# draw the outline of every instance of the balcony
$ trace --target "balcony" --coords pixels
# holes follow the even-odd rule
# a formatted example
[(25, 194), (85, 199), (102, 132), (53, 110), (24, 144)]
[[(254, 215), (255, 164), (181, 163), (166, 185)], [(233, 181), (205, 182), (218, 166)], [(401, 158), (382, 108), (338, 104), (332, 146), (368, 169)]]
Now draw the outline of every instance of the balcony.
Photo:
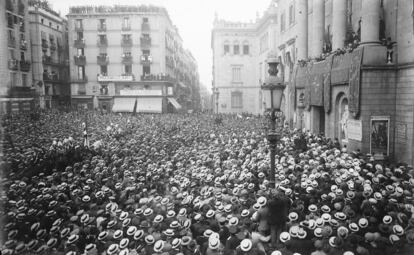
[(75, 25), (75, 31), (78, 32), (83, 32), (84, 31), (83, 26), (84, 25)]
[(106, 32), (107, 30), (106, 24), (98, 24), (97, 28), (98, 32)]
[(21, 40), (20, 43), (20, 49), (23, 50), (27, 50), (27, 41), (25, 40)]
[(44, 73), (43, 74), (43, 81), (51, 83), (58, 83), (63, 84), (61, 83), (66, 83), (66, 79), (62, 78), (59, 78), (58, 75), (59, 74), (46, 72)]
[(142, 65), (150, 65), (152, 62), (152, 56), (150, 55), (141, 55), (140, 61)]
[(21, 61), (20, 62), (20, 69), (21, 71), (26, 72), (30, 71), (31, 63), (31, 62), (27, 60), (23, 60)]
[(141, 37), (140, 40), (140, 44), (142, 48), (151, 47), (151, 38), (147, 37)]
[(131, 26), (129, 24), (127, 25), (122, 25), (122, 26), (121, 30), (124, 31), (130, 31), (131, 30)]
[(79, 38), (81, 39), (76, 39), (74, 42), (74, 47), (77, 48), (85, 48), (85, 39), (83, 38)]
[(13, 37), (9, 37), (8, 40), (8, 47), (13, 48), (17, 47), (16, 46), (16, 39)]
[(97, 44), (98, 47), (107, 47), (108, 45), (107, 39), (106, 38), (104, 39), (98, 39)]
[(52, 40), (50, 43), (50, 50), (52, 51), (56, 51), (57, 47), (57, 46)]
[(133, 44), (132, 39), (122, 39), (121, 42), (121, 46), (124, 47), (132, 47)]
[(122, 63), (126, 65), (129, 65), (133, 63), (133, 60), (132, 55), (127, 54), (123, 54), (122, 57)]
[(144, 31), (149, 31), (150, 30), (150, 26), (148, 22), (143, 22), (141, 26), (141, 30)]
[(10, 97), (23, 98), (27, 98), (34, 97), (35, 95), (35, 90), (30, 87), (14, 86), (10, 88), (9, 87), (8, 94)]
[(46, 39), (42, 39), (42, 43), (41, 44), (43, 52), (44, 51), (46, 51), (49, 46), (47, 40)]
[(99, 55), (101, 56), (97, 56), (97, 64), (100, 65), (108, 65), (109, 61), (109, 57), (106, 55)]
[(79, 65), (83, 66), (86, 65), (86, 57), (83, 55), (77, 55), (79, 56), (74, 56), (74, 59), (75, 65)]
[(85, 77), (77, 77), (72, 79), (71, 82), (74, 83), (87, 83), (88, 81), (88, 80), (87, 76), (83, 76)]
[(18, 70), (18, 63), (19, 61), (15, 59), (9, 59), (8, 64), (8, 68), (11, 70), (16, 70), (14, 71)]

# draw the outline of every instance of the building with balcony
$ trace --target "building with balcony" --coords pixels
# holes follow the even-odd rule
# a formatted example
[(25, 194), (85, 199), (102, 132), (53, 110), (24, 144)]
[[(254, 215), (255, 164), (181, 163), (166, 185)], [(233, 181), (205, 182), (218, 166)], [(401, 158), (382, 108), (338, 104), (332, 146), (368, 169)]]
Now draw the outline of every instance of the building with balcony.
[(2, 47), (0, 47), (0, 78), (2, 82), (0, 84), (0, 113), (27, 111), (34, 108), (34, 101), (35, 95), (32, 80), (32, 67), (31, 56), (30, 39), (28, 25), (28, 10), (27, 1), (21, 0), (5, 0), (0, 2), (0, 38)]
[[(266, 22), (267, 17), (272, 17), (268, 25), (268, 34), (256, 30), (253, 37), (257, 45), (251, 52), (256, 59), (253, 68), (246, 67), (235, 52), (234, 45), (240, 45), (240, 36), (249, 32), (247, 25), (216, 20), (213, 32), (214, 65), (213, 88), (219, 88), (219, 112), (227, 112), (222, 105), (234, 102), (232, 97), (222, 95), (229, 86), (236, 90), (231, 84), (231, 66), (241, 62), (243, 72), (256, 75), (256, 79), (252, 84), (257, 88), (261, 85), (266, 77), (265, 71), (267, 67), (264, 61), (267, 53), (271, 51), (278, 55), (280, 64), (280, 75), (286, 86), (282, 107), (287, 123), (292, 127), (309, 130), (317, 134), (322, 133), (333, 139), (337, 139), (350, 152), (359, 150), (363, 153), (368, 153), (378, 160), (387, 159), (414, 164), (414, 102), (414, 36), (412, 11), (414, 7), (413, 1), (371, 0), (358, 1), (344, 0), (291, 0), (287, 1), (275, 0), (255, 23), (257, 28)], [(264, 104), (259, 92), (255, 96), (258, 103)], [(239, 37), (230, 38), (230, 31), (237, 33)], [(263, 105), (261, 113), (267, 107)], [(227, 37), (220, 33), (228, 33)], [(243, 92), (243, 104), (245, 100)]]
[(32, 52), (33, 74), (33, 84), (39, 98), (40, 107), (49, 109), (61, 106), (66, 106), (70, 105), (70, 85), (68, 81), (69, 76), (68, 41), (67, 21), (56, 12), (42, 4), (32, 1), (28, 9), (29, 14), (30, 26), (29, 24)]
[[(179, 110), (191, 110), (199, 108), (199, 96), (193, 94), (198, 94), (199, 81), (197, 64), (191, 53), (183, 48), (183, 42), (164, 7), (142, 6), (99, 6), (93, 7), (87, 6), (71, 7), (68, 16), (69, 31), (74, 31), (69, 34), (69, 42), (74, 42), (69, 49), (70, 57), (71, 103), (76, 107), (118, 112), (146, 112), (150, 113), (175, 112)], [(166, 59), (172, 59), (169, 64)]]

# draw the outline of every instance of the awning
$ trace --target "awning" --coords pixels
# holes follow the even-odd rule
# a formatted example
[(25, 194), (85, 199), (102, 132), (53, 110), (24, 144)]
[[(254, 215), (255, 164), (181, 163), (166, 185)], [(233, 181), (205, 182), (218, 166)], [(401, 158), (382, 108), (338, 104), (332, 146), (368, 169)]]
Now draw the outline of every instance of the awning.
[(168, 98), (168, 101), (178, 110), (180, 110), (182, 108), (180, 104), (177, 102), (175, 98)]
[(151, 97), (142, 97), (138, 98), (137, 99), (137, 107), (136, 111), (138, 112), (147, 113), (162, 113), (162, 98), (160, 97), (155, 97), (157, 98)]
[(137, 98), (129, 98), (115, 97), (114, 100), (113, 109), (112, 107), (112, 112), (133, 112), (134, 110), (136, 99)]

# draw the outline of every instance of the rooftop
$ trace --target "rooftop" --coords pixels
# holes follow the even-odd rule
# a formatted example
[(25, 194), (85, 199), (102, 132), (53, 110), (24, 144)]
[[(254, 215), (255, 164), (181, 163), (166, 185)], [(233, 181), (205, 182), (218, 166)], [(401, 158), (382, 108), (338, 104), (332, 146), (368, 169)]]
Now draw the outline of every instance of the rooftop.
[(164, 13), (168, 15), (168, 14), (165, 8), (151, 5), (127, 6), (129, 5), (115, 5), (113, 6), (78, 6), (70, 7), (68, 16), (69, 15), (84, 14), (95, 14), (118, 13), (134, 13), (138, 12), (145, 13)]

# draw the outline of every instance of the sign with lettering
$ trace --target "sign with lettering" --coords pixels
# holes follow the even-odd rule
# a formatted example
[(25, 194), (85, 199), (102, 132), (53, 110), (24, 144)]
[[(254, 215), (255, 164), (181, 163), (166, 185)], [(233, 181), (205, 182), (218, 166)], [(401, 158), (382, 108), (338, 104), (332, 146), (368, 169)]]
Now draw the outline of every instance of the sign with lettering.
[(396, 129), (396, 137), (397, 143), (401, 143), (406, 144), (407, 142), (407, 124), (401, 123), (397, 123), (395, 127)]
[(361, 120), (358, 120), (348, 119), (347, 123), (348, 139), (350, 139), (358, 141), (362, 141), (362, 124)]
[(105, 76), (99, 75), (98, 77), (98, 81), (101, 82), (110, 82), (119, 81), (133, 81), (133, 76)]
[(125, 90), (120, 90), (120, 95), (129, 96), (162, 96), (162, 90), (129, 90), (123, 89)]

